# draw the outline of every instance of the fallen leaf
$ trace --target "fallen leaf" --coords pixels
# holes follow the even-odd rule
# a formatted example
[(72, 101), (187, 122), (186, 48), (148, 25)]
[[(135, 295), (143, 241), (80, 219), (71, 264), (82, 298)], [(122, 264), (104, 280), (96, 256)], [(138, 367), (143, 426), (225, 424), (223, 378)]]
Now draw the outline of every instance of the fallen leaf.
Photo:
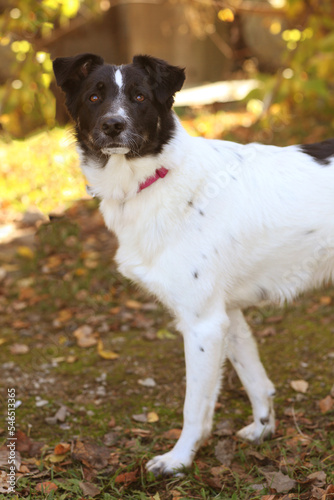
[(111, 350), (105, 350), (104, 347), (102, 340), (100, 340), (98, 341), (97, 350), (99, 355), (104, 359), (113, 360), (119, 358), (119, 354), (118, 354)]
[(261, 469), (261, 473), (263, 474), (266, 479), (269, 488), (275, 489), (277, 493), (284, 493), (288, 492), (296, 486), (296, 482), (288, 476), (279, 471), (272, 472)]
[(28, 322), (17, 319), (18, 320), (14, 320), (11, 326), (15, 329), (19, 329), (28, 328), (30, 326), (31, 326)]
[(29, 474), (31, 472), (29, 468), (25, 465), (21, 465), (20, 469), (19, 470), (20, 473), (25, 474)]
[(59, 313), (56, 319), (56, 321), (60, 322), (61, 323), (65, 323), (72, 319), (73, 314), (71, 310), (67, 309), (62, 309)]
[(327, 397), (319, 401), (319, 405), (321, 413), (323, 413), (323, 414), (329, 411), (333, 408), (334, 404), (334, 400), (329, 394)]
[(171, 490), (170, 493), (172, 496), (172, 500), (178, 500), (183, 496), (181, 492), (177, 490)]
[(266, 318), (265, 322), (268, 323), (280, 323), (283, 319), (284, 317), (281, 315), (276, 315), (278, 316), (273, 316)]
[(132, 419), (138, 422), (145, 423), (147, 422), (147, 415), (144, 413), (140, 414), (136, 414), (132, 415)]
[(54, 449), (54, 454), (57, 455), (61, 455), (66, 454), (69, 450), (70, 452), (71, 447), (70, 443), (60, 443), (56, 445)]
[(5, 343), (8, 339), (2, 338), (0, 338), (0, 346)]
[(82, 276), (88, 273), (87, 269), (83, 268), (76, 268), (74, 272), (75, 275), (78, 276)]
[(261, 338), (263, 338), (271, 336), (275, 336), (276, 334), (276, 330), (273, 326), (269, 326), (262, 330), (257, 333), (257, 336)]
[(66, 357), (66, 362), (70, 364), (74, 363), (77, 359), (78, 358), (74, 355), (70, 355)]
[(117, 476), (116, 475), (115, 482), (117, 484), (122, 483), (129, 484), (136, 481), (138, 476), (138, 471), (134, 471), (130, 472), (127, 472), (120, 474)]
[(177, 428), (173, 428), (175, 429), (171, 429), (163, 433), (162, 436), (165, 439), (176, 440), (180, 437), (182, 430)]
[(142, 304), (139, 302), (135, 300), (131, 300), (131, 299), (125, 302), (126, 307), (137, 310), (142, 308)]
[(312, 441), (312, 439), (308, 436), (299, 434), (286, 441), (286, 444), (291, 448), (296, 448), (300, 446), (308, 446)]
[(296, 392), (305, 393), (307, 392), (309, 385), (307, 381), (303, 380), (293, 380), (295, 381), (291, 381), (290, 385)]
[(118, 433), (111, 431), (113, 432), (106, 433), (103, 437), (103, 443), (104, 445), (109, 447), (112, 446), (118, 441), (119, 437)]
[(19, 300), (25, 300), (33, 298), (36, 294), (35, 290), (31, 287), (22, 287), (21, 289), (20, 287)]
[(89, 269), (96, 269), (98, 267), (99, 263), (97, 260), (89, 259), (85, 259), (84, 262), (85, 267)]
[(45, 481), (45, 482), (38, 483), (35, 488), (36, 490), (45, 494), (49, 494), (51, 491), (55, 491), (59, 488), (58, 487), (55, 483), (49, 481)]
[(30, 247), (26, 246), (19, 246), (17, 249), (17, 254), (21, 257), (28, 259), (33, 259), (35, 254), (34, 253)]
[(61, 266), (62, 264), (62, 260), (60, 256), (58, 255), (53, 255), (49, 257), (48, 256), (47, 263), (48, 264), (46, 264), (49, 269), (55, 269)]
[(326, 494), (326, 491), (323, 489), (313, 485), (311, 490), (312, 494), (312, 500), (320, 500), (328, 498)]
[(116, 307), (112, 307), (110, 310), (110, 313), (112, 314), (116, 314), (115, 315), (120, 313), (121, 309), (121, 307), (119, 306), (114, 306)]
[(50, 454), (43, 458), (47, 461), (53, 463), (58, 463), (62, 462), (67, 458), (65, 454), (63, 455)]
[(110, 417), (110, 419), (108, 423), (108, 427), (115, 427), (116, 423), (115, 417), (111, 416), (113, 417)]
[(307, 476), (307, 478), (311, 480), (316, 487), (321, 487), (325, 485), (326, 483), (326, 473), (323, 471), (317, 471), (313, 473), (312, 473)]
[(16, 450), (22, 453), (28, 453), (30, 449), (32, 444), (32, 440), (22, 431), (18, 429), (15, 434), (16, 442)]
[(325, 500), (333, 499), (334, 497), (334, 484), (332, 484), (328, 486), (326, 490), (326, 495)]
[(323, 305), (330, 305), (332, 301), (332, 298), (329, 296), (324, 296), (320, 297), (320, 303)]
[(92, 483), (80, 481), (79, 484), (84, 496), (94, 497), (100, 493), (100, 489)]
[(158, 421), (159, 421), (159, 417), (157, 413), (153, 411), (152, 411), (147, 414), (147, 422), (150, 423), (154, 423)]
[(93, 443), (86, 443), (79, 441), (75, 441), (73, 449), (72, 454), (73, 459), (77, 460), (83, 463), (86, 467), (95, 469), (100, 470), (107, 467), (110, 455), (110, 451), (107, 447), (103, 446), (99, 446)]
[(21, 354), (25, 354), (30, 351), (28, 346), (24, 344), (15, 343), (10, 346), (9, 347), (10, 352), (14, 355)]
[(135, 435), (138, 436), (142, 437), (146, 437), (150, 435), (151, 433), (151, 431), (146, 429), (135, 428), (131, 428), (133, 429), (130, 429), (130, 432)]
[(225, 439), (221, 439), (218, 443), (215, 448), (215, 456), (219, 461), (221, 463), (227, 467), (231, 465), (232, 460), (234, 456), (235, 448), (236, 444), (235, 443), (232, 439), (226, 438)]
[(91, 326), (87, 325), (83, 325), (78, 328), (73, 333), (77, 340), (77, 345), (84, 348), (89, 347), (95, 345), (99, 342), (98, 341), (95, 335)]

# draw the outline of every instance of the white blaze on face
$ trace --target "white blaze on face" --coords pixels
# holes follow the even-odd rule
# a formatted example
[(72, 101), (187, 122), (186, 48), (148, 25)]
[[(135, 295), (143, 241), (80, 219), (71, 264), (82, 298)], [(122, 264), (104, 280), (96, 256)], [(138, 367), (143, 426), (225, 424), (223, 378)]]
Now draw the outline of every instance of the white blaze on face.
[(119, 88), (120, 90), (123, 84), (123, 77), (120, 69), (117, 69), (115, 73), (115, 82)]

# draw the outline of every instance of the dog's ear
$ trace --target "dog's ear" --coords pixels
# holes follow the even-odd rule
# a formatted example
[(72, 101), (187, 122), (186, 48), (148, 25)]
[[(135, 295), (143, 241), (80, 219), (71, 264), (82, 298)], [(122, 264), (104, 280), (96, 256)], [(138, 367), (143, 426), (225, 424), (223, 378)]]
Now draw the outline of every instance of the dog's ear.
[(65, 93), (76, 90), (78, 86), (97, 66), (103, 65), (104, 61), (102, 57), (93, 54), (85, 53), (87, 54), (82, 54), (72, 57), (66, 57), (56, 58), (53, 62), (53, 68), (56, 79), (57, 85), (60, 86)]
[(165, 104), (170, 108), (172, 107), (174, 100), (174, 94), (182, 88), (185, 78), (185, 72), (184, 68), (173, 66), (160, 59), (145, 55), (138, 55), (133, 58), (133, 64), (145, 70), (148, 76), (150, 85), (153, 89), (156, 98), (161, 104)]

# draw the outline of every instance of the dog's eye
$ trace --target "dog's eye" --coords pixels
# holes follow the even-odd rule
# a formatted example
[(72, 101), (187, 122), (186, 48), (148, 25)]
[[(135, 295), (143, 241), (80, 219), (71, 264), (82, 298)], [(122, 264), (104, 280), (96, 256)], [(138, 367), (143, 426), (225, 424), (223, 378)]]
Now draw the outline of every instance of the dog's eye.
[(90, 101), (94, 103), (98, 101), (99, 100), (99, 96), (95, 94), (92, 94), (89, 98)]
[(142, 94), (137, 94), (135, 98), (136, 101), (138, 102), (142, 102), (146, 99), (145, 98)]

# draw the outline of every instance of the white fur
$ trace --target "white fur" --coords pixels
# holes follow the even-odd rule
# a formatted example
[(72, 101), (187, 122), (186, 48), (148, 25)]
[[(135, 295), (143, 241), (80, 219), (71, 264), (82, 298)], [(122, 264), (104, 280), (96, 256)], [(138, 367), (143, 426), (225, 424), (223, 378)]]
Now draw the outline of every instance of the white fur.
[(119, 88), (120, 89), (122, 88), (123, 84), (123, 78), (122, 73), (120, 69), (117, 69), (115, 73), (115, 82)]
[[(174, 137), (158, 156), (130, 159), (120, 154), (112, 155), (105, 168), (82, 163), (83, 170), (95, 195), (102, 198), (101, 209), (108, 227), (117, 234), (119, 244), (116, 259), (121, 272), (154, 294), (171, 310), (184, 337), (187, 385), (184, 412), (184, 425), (180, 439), (171, 451), (150, 461), (147, 468), (155, 473), (170, 473), (183, 466), (189, 466), (200, 444), (210, 433), (215, 402), (220, 388), (221, 368), (227, 356), (231, 360), (249, 396), (253, 408), (254, 422), (239, 432), (241, 437), (257, 441), (274, 431), (275, 423), (272, 399), (275, 391), (260, 361), (255, 343), (240, 309), (256, 304), (265, 299), (281, 303), (302, 291), (322, 284), (324, 280), (333, 279), (334, 269), (334, 165), (321, 166), (296, 146), (283, 148), (253, 144), (247, 145), (190, 137), (175, 118), (176, 130)], [(162, 166), (169, 170), (167, 175), (139, 193), (138, 185)]]

